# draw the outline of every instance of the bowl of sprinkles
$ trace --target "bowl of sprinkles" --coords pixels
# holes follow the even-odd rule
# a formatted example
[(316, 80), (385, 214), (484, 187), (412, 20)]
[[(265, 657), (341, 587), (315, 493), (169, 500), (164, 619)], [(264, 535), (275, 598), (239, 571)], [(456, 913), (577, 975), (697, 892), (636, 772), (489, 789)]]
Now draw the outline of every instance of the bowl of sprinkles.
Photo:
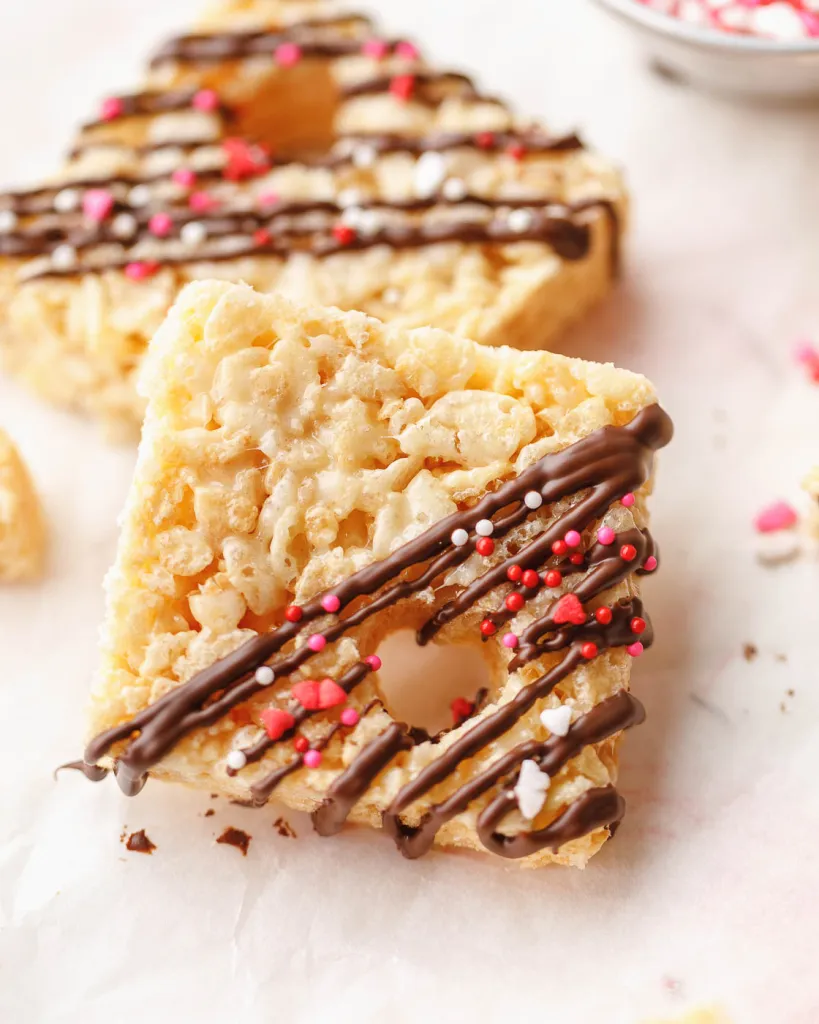
[(801, 100), (819, 97), (819, 0), (596, 0), (600, 5), (636, 31), (655, 69), (671, 78), (716, 92), (741, 96), (779, 100)]

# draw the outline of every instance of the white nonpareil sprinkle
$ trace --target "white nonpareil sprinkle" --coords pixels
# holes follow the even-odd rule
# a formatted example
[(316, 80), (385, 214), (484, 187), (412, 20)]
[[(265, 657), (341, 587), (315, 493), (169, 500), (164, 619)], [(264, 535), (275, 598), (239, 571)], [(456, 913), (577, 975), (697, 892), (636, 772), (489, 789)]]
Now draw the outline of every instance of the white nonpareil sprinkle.
[(344, 224), (356, 230), (359, 228), (360, 223), (363, 212), (361, 208), (357, 206), (348, 206), (341, 212), (340, 221)]
[(449, 201), (454, 202), (458, 202), (464, 199), (467, 194), (467, 188), (465, 182), (459, 178), (448, 178), (444, 183), (442, 187), (442, 195)]
[(534, 760), (529, 759), (522, 762), (517, 782), (513, 790), (521, 813), (525, 819), (533, 819), (540, 811), (545, 803), (546, 795), (551, 783), (550, 775), (541, 771), (538, 765)]
[(2, 210), (0, 213), (0, 233), (7, 233), (12, 231), (18, 226), (18, 216), (11, 210)]
[(53, 202), (54, 209), (58, 212), (63, 213), (73, 212), (78, 209), (81, 201), (79, 192), (75, 189), (64, 189), (55, 195)]
[(491, 520), (483, 519), (476, 524), (475, 529), (476, 533), (480, 536), (488, 537), (494, 532), (494, 526)]
[(458, 528), (451, 533), (451, 540), (454, 545), (458, 547), (463, 546), (468, 542), (469, 537), (467, 531), (461, 528)]
[(136, 185), (128, 192), (128, 201), (131, 206), (139, 208), (148, 205), (151, 201), (152, 196), (151, 189), (145, 185)]
[(777, 2), (769, 5), (753, 8), (748, 19), (748, 26), (751, 31), (759, 35), (768, 36), (781, 41), (796, 41), (804, 38), (807, 34), (804, 22), (797, 11), (791, 4), (784, 2)]
[(247, 756), (240, 750), (234, 750), (229, 753), (226, 760), (229, 768), (235, 771), (240, 771), (247, 765)]
[(529, 230), (532, 226), (534, 219), (531, 210), (523, 208), (512, 210), (507, 217), (507, 223), (509, 228), (516, 233), (523, 233)]
[(382, 295), (382, 298), (384, 302), (390, 305), (397, 305), (401, 299), (401, 292), (398, 288), (390, 287), (385, 289)]
[(524, 503), (526, 507), (533, 510), (539, 508), (543, 503), (543, 499), (539, 492), (533, 491), (528, 491), (524, 497)]
[(443, 156), (439, 153), (434, 151), (429, 151), (422, 154), (415, 166), (414, 175), (414, 188), (416, 195), (420, 198), (426, 198), (431, 196), (439, 190), (446, 177), (446, 163)]
[(182, 227), (180, 234), (180, 238), (185, 245), (192, 246), (196, 246), (204, 242), (207, 237), (207, 228), (202, 222), (192, 221)]
[(116, 216), (111, 224), (112, 230), (116, 237), (123, 239), (130, 239), (136, 234), (138, 227), (138, 223), (135, 217), (127, 213), (121, 213)]
[(345, 209), (359, 205), (363, 201), (364, 195), (360, 190), (351, 188), (342, 190), (338, 193), (337, 202), (340, 208)]
[(257, 682), (263, 685), (269, 685), (274, 681), (275, 675), (273, 669), (270, 667), (265, 665), (258, 668), (254, 673), (254, 677)]
[(572, 710), (570, 706), (563, 704), (555, 708), (549, 708), (542, 711), (540, 715), (540, 721), (549, 732), (555, 735), (562, 737), (566, 736), (569, 730), (571, 724), (572, 714)]
[(51, 255), (51, 261), (53, 266), (57, 269), (69, 269), (77, 264), (77, 251), (73, 246), (66, 244), (61, 244), (54, 249)]
[(364, 209), (360, 211), (357, 230), (363, 235), (368, 237), (377, 234), (381, 229), (383, 225), (383, 220), (381, 215), (378, 211), (371, 209)]
[(351, 155), (352, 161), (355, 167), (362, 169), (371, 168), (375, 163), (377, 154), (375, 149), (371, 146), (364, 144), (357, 144), (353, 149)]

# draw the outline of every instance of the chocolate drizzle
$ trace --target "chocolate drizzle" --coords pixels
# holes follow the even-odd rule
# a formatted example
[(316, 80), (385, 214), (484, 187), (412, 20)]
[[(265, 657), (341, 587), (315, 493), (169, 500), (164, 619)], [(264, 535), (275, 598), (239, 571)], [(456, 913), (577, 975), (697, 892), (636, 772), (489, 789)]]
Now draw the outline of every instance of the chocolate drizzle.
[[(435, 587), (443, 574), (470, 558), (475, 550), (474, 526), (480, 519), (493, 519), (493, 537), (501, 538), (537, 513), (522, 501), (531, 490), (541, 494), (546, 508), (574, 493), (583, 495), (513, 557), (490, 568), (435, 613), (418, 632), (421, 644), (491, 591), (509, 584), (505, 573), (510, 564), (541, 567), (551, 556), (551, 543), (571, 529), (588, 530), (618, 497), (641, 486), (649, 479), (654, 451), (668, 443), (672, 431), (669, 417), (656, 405), (645, 408), (627, 426), (602, 428), (561, 451), (547, 455), (467, 509), (445, 518), (386, 558), (355, 573), (328, 591), (340, 600), (339, 614), (327, 615), (320, 594), (303, 606), (301, 619), (254, 638), (132, 718), (102, 734), (89, 744), (84, 759), (90, 777), (101, 771), (96, 764), (118, 744), (126, 743), (115, 759), (116, 779), (127, 794), (138, 792), (150, 770), (189, 732), (215, 724), (231, 709), (289, 676), (313, 655), (305, 640), (320, 619), (322, 634), (330, 644), (393, 603)], [(623, 691), (589, 711), (572, 726), (567, 737), (520, 745), (477, 774), (440, 804), (426, 811), (417, 827), (406, 826), (400, 815), (498, 738), (585, 661), (584, 645), (592, 641), (599, 652), (633, 643), (632, 620), (646, 617), (641, 640), (646, 647), (654, 639), (640, 600), (633, 596), (615, 603), (609, 623), (555, 624), (552, 605), (523, 631), (510, 671), (541, 657), (563, 656), (506, 704), (486, 707), (462, 726), (462, 734), (403, 787), (384, 815), (384, 825), (406, 856), (416, 857), (430, 848), (440, 827), (516, 770), (526, 757), (536, 757), (554, 774), (586, 744), (599, 742), (642, 719), (641, 705)], [(428, 739), (400, 723), (395, 723), (365, 747), (331, 787), (313, 822), (323, 835), (336, 832), (377, 775), (402, 752)], [(592, 829), (616, 820), (622, 807), (613, 789), (585, 797), (552, 824), (517, 844), (495, 831), (512, 804), (507, 796), (489, 803), (480, 840), (505, 857), (524, 856), (547, 845), (558, 846), (579, 834), (576, 830), (589, 822)], [(579, 601), (588, 602), (638, 569), (653, 548), (648, 533), (634, 529), (621, 533), (612, 546), (591, 545), (572, 591)], [(263, 803), (283, 779), (303, 766), (301, 755), (250, 786), (254, 803)], [(338, 681), (350, 694), (371, 669), (357, 662)], [(259, 761), (275, 743), (265, 738), (244, 752), (249, 762)], [(274, 671), (273, 683), (260, 683), (253, 673), (265, 663)], [(451, 543), (455, 529), (465, 529), (473, 539), (461, 547)], [(341, 728), (337, 722), (315, 747), (324, 748)], [(300, 708), (295, 715), (297, 726), (312, 713)], [(635, 547), (635, 558), (623, 557), (623, 544)]]

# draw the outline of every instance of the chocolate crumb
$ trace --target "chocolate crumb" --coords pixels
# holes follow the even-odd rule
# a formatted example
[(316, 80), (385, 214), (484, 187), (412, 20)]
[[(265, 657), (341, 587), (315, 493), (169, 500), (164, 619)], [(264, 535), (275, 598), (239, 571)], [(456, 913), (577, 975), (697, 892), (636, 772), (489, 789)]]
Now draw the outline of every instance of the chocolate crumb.
[(290, 838), (297, 838), (297, 834), (290, 824), (284, 818), (278, 818), (273, 824), (273, 826), (277, 831), (280, 836)]
[(795, 690), (791, 688), (790, 688), (786, 690), (786, 695), (789, 697), (794, 697), (795, 695)]
[(787, 658), (786, 654), (782, 653), (777, 653), (775, 656), (775, 660), (778, 662), (783, 663), (787, 662)]
[(743, 656), (747, 662), (752, 662), (758, 656), (758, 649), (754, 644), (748, 643), (743, 644)]
[(252, 837), (247, 833), (240, 829), (232, 827), (227, 827), (217, 839), (216, 843), (234, 846), (241, 851), (243, 856), (246, 856)]
[(213, 800), (218, 798), (220, 794), (216, 793), (211, 793), (209, 798)]
[(151, 855), (156, 848), (156, 846), (148, 837), (143, 829), (129, 835), (126, 844), (126, 848), (132, 852), (137, 852)]
[(780, 706), (780, 712), (785, 713), (787, 713), (787, 708), (785, 703), (781, 701)]
[(204, 816), (207, 817), (213, 816), (215, 814), (215, 810), (213, 808), (209, 808), (205, 813)]

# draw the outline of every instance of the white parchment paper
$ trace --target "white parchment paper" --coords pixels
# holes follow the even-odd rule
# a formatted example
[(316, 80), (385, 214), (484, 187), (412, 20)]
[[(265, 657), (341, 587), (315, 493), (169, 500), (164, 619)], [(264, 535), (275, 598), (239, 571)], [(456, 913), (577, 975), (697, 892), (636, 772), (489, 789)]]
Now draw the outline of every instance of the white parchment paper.
[[(653, 523), (665, 555), (661, 574), (646, 587), (659, 642), (637, 666), (635, 687), (650, 716), (625, 744), (622, 785), (630, 807), (620, 832), (586, 872), (524, 872), (490, 860), (436, 854), (414, 864), (402, 860), (382, 835), (352, 831), (332, 841), (317, 839), (299, 816), (287, 815), (299, 839), (278, 835), (275, 806), (256, 813), (155, 783), (129, 802), (112, 785), (91, 786), (78, 776), (50, 777), (53, 766), (80, 753), (83, 709), (102, 606), (100, 582), (114, 551), (117, 515), (128, 484), (134, 452), (104, 446), (92, 426), (46, 407), (8, 381), (0, 381), (0, 421), (16, 435), (38, 479), (52, 527), (51, 568), (44, 585), (0, 590), (0, 1020), (7, 1024), (323, 1021), (450, 1021), (637, 1022), (707, 1004), (722, 1006), (738, 1024), (815, 1024), (819, 1019), (816, 931), (819, 819), (817, 794), (819, 570), (814, 554), (774, 571), (755, 563), (751, 515), (771, 498), (797, 496), (797, 479), (819, 456), (819, 390), (803, 381), (789, 354), (798, 335), (819, 331), (816, 242), (819, 225), (819, 115), (809, 110), (761, 110), (718, 102), (654, 79), (637, 62), (624, 37), (577, 0), (381, 1), (386, 22), (421, 38), (438, 58), (475, 69), (486, 85), (563, 128), (577, 122), (597, 145), (625, 161), (636, 199), (627, 275), (616, 296), (564, 342), (568, 352), (622, 363), (652, 375), (678, 427), (677, 439), (661, 460)], [(29, 0), (0, 9), (2, 181), (12, 183), (51, 170), (57, 150), (100, 95), (129, 83), (140, 58), (173, 22), (184, 25), (197, 0)], [(127, 852), (118, 837), (143, 827), (158, 849), (151, 857)], [(248, 857), (213, 840), (229, 824), (253, 835)], [(746, 642), (759, 649), (754, 661), (742, 656)]]

